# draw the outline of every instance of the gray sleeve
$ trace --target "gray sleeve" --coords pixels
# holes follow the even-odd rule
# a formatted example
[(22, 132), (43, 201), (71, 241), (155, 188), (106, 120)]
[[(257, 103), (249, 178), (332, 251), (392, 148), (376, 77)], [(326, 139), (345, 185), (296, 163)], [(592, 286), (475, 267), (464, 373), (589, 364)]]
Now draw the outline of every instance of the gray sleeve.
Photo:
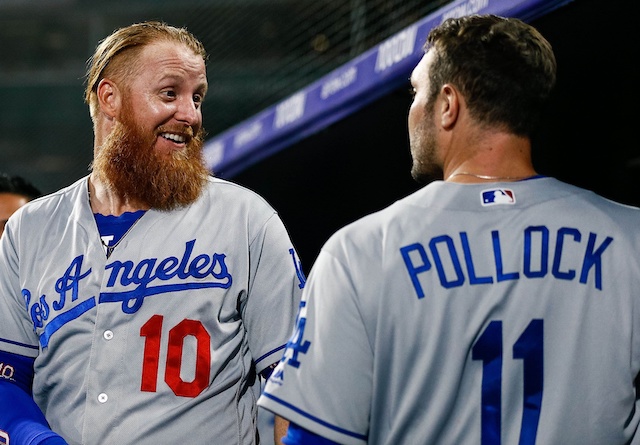
[[(0, 313), (0, 350), (30, 357), (36, 357), (38, 353), (38, 338), (34, 331), (34, 325), (26, 309), (25, 298), (34, 299), (39, 297), (35, 295), (22, 295), (20, 280), (20, 271), (19, 256), (16, 246), (17, 233), (15, 229), (17, 226), (14, 219), (14, 225), (7, 225), (5, 232), (0, 238), (0, 305), (2, 309)], [(36, 318), (39, 314), (33, 314)]]
[(298, 257), (284, 225), (275, 212), (266, 222), (250, 242), (249, 263), (250, 278), (248, 294), (243, 312), (243, 318), (248, 334), (249, 344), (258, 372), (280, 360), (286, 343), (292, 332), (304, 282)]
[(359, 306), (358, 298), (349, 269), (337, 257), (323, 249), (314, 265), (303, 294), (303, 301), (299, 315), (296, 333), (285, 353), (285, 360), (281, 362), (268, 382), (258, 404), (318, 434), (341, 443), (357, 445), (366, 443), (366, 438), (372, 393), (373, 354)]

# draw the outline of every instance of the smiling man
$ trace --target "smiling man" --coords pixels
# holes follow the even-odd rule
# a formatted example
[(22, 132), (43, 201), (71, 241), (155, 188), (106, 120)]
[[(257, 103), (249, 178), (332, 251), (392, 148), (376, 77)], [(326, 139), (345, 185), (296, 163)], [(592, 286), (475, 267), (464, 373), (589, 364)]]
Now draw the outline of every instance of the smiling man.
[[(202, 103), (207, 92), (206, 53), (202, 45), (189, 31), (157, 22), (145, 22), (118, 29), (99, 44), (88, 66), (86, 96), (94, 126), (94, 157), (91, 173), (70, 186), (22, 207), (8, 226), (0, 245), (0, 306), (7, 308), (0, 313), (0, 438), (12, 444), (182, 443), (188, 435), (188, 443), (258, 444), (257, 413), (260, 382), (280, 359), (294, 322), (305, 277), (287, 231), (274, 209), (253, 191), (211, 176), (203, 161)], [(276, 437), (281, 437), (287, 423), (276, 418)]]

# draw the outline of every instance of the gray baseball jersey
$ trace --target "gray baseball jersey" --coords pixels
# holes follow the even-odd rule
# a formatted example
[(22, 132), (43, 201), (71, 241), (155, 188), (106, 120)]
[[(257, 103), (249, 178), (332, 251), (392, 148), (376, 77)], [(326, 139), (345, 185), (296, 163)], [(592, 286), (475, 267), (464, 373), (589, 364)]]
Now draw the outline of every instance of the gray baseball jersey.
[(71, 444), (133, 443), (138, 444), (254, 444), (260, 382), (256, 374), (281, 358), (285, 343), (293, 328), (304, 278), (293, 245), (279, 216), (260, 196), (236, 184), (211, 178), (201, 197), (189, 207), (174, 211), (147, 211), (106, 259), (88, 199), (86, 177), (67, 188), (22, 208), (8, 225), (0, 249), (0, 350), (35, 358), (34, 398), (55, 430)]
[(460, 184), (437, 181), (381, 211), (368, 216), (338, 231), (324, 246), (311, 271), (303, 293), (297, 328), (259, 400), (259, 405), (325, 437), (344, 444), (537, 444), (613, 445), (639, 442), (640, 410), (634, 384), (640, 369), (640, 210), (613, 202), (551, 178), (540, 177), (515, 183)]

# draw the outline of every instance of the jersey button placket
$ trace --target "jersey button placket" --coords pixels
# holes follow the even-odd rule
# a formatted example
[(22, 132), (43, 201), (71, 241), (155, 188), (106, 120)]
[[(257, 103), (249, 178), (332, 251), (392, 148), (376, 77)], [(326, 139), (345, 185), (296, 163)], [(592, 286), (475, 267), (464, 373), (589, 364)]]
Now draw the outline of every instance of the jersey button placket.
[[(103, 338), (107, 341), (113, 339), (114, 335), (113, 331), (109, 330), (105, 330), (103, 334)], [(97, 398), (100, 403), (103, 404), (107, 402), (108, 400), (108, 395), (105, 393), (100, 393)]]

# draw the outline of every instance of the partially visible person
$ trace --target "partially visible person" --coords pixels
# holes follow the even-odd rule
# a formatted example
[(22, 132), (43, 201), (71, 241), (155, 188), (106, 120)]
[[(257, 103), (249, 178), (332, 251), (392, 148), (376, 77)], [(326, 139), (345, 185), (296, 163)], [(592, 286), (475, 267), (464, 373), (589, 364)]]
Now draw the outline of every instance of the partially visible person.
[(18, 175), (10, 175), (6, 173), (0, 173), (0, 237), (3, 234), (5, 226), (8, 221), (10, 216), (19, 208), (28, 202), (43, 195), (41, 191), (30, 182), (23, 177)]
[(511, 444), (616, 445), (640, 443), (640, 253), (640, 209), (615, 203), (588, 191), (536, 173), (531, 160), (531, 139), (556, 82), (556, 61), (551, 46), (536, 29), (520, 20), (488, 14), (449, 19), (430, 30), (424, 55), (410, 76), (415, 95), (408, 116), (413, 178), (429, 182), (424, 188), (384, 209), (343, 228), (328, 240), (313, 266), (303, 293), (297, 329), (257, 403), (291, 421), (285, 444)]
[[(304, 279), (296, 252), (281, 217), (261, 196), (234, 183), (212, 177), (203, 160), (202, 103), (207, 92), (206, 53), (202, 43), (187, 30), (158, 22), (144, 22), (118, 29), (100, 42), (88, 65), (86, 97), (94, 127), (94, 156), (91, 173), (67, 187), (23, 206), (15, 214), (0, 242), (0, 440), (12, 445), (63, 444), (259, 444), (257, 400), (264, 380), (281, 357), (287, 340), (293, 330)], [(281, 437), (287, 423), (276, 418), (275, 434)]]

